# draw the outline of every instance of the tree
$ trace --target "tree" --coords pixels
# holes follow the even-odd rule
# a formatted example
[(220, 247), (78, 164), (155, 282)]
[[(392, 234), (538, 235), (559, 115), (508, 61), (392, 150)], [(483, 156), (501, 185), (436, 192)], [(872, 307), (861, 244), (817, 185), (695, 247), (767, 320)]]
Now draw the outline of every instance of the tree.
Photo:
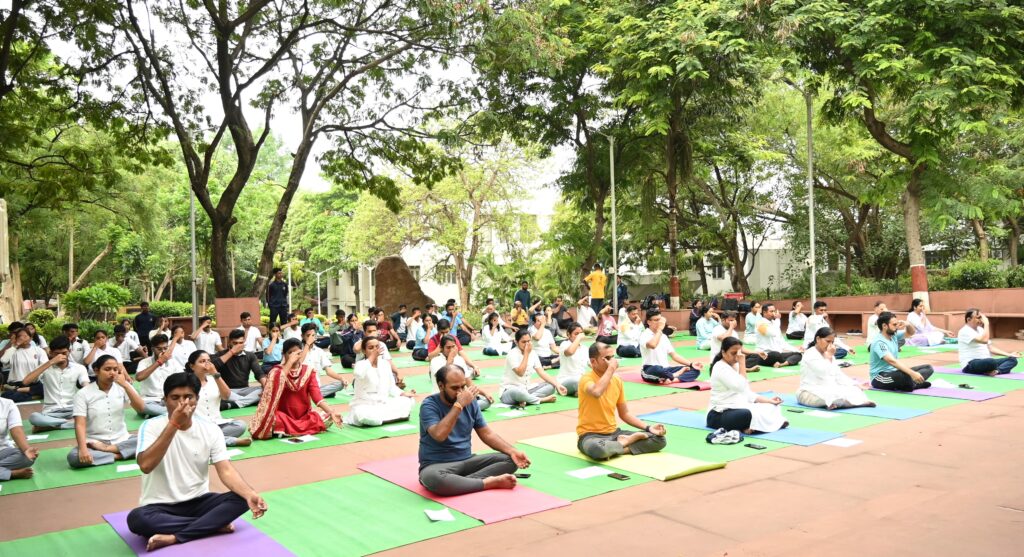
[[(1024, 88), (1024, 8), (1004, 2), (962, 2), (957, 0), (861, 1), (818, 0), (812, 1), (782, 0), (763, 5), (762, 9), (772, 18), (777, 35), (793, 53), (797, 63), (827, 78), (834, 88), (825, 110), (834, 118), (853, 118), (860, 121), (874, 140), (903, 161), (902, 207), (914, 295), (927, 295), (927, 278), (921, 236), (921, 203), (930, 188), (941, 189), (941, 169), (956, 136), (986, 131), (991, 126), (987, 119), (1002, 108), (1020, 103)], [(941, 191), (931, 191), (935, 198)]]

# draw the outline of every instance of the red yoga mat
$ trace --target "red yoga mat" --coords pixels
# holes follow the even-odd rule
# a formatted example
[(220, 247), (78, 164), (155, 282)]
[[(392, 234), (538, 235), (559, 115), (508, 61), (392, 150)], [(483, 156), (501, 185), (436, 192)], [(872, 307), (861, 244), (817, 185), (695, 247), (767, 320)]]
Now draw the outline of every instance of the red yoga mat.
[(519, 485), (510, 490), (502, 489), (487, 490), (470, 494), (449, 497), (439, 496), (428, 491), (419, 483), (418, 464), (418, 456), (413, 455), (394, 459), (364, 463), (357, 466), (361, 469), (424, 497), (468, 515), (488, 524), (569, 505), (571, 502)]
[(643, 381), (639, 372), (627, 372), (618, 374), (621, 379), (625, 382), (636, 383), (682, 389), (696, 390), (700, 391), (709, 390), (711, 387), (710, 383), (701, 381), (691, 382), (679, 382), (656, 384)]

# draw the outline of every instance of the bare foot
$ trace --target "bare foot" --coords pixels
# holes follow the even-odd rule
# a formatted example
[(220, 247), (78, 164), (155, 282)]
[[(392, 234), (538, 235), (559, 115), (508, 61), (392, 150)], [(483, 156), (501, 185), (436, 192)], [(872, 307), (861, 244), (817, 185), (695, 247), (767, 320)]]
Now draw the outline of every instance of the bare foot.
[(622, 435), (618, 436), (616, 440), (625, 448), (636, 442), (640, 441), (647, 438), (647, 434), (643, 432), (636, 432), (629, 435)]
[(864, 407), (875, 407), (878, 405), (873, 401), (868, 401), (861, 406)]
[(746, 369), (747, 372), (755, 372), (759, 371), (760, 367), (761, 366), (757, 365)]
[(97, 441), (87, 441), (87, 447), (98, 451), (112, 453), (119, 453), (118, 449), (116, 445), (108, 444)]
[(11, 471), (11, 479), (28, 479), (32, 477), (34, 473), (32, 468), (24, 468), (22, 469), (15, 469)]
[(237, 439), (234, 445), (234, 446), (238, 447), (249, 446), (253, 443), (251, 438), (240, 438), (242, 439)]
[(542, 403), (548, 403), (555, 402), (558, 398), (554, 395), (550, 395), (548, 396), (540, 399), (541, 404)]
[(503, 474), (503, 475), (484, 478), (484, 489), (511, 489), (515, 487), (517, 483), (516, 477), (512, 474)]
[(234, 525), (229, 523), (229, 524), (225, 526), (218, 530), (218, 533), (225, 534), (235, 533), (235, 529)]
[(783, 363), (781, 362), (776, 362), (774, 365), (775, 368), (778, 368), (783, 367)]
[(147, 545), (147, 551), (153, 551), (168, 546), (176, 544), (177, 540), (174, 535), (166, 534), (155, 534), (149, 538)]
[(831, 411), (837, 409), (837, 405), (834, 403), (830, 405), (828, 405), (826, 409)]
[(993, 370), (989, 372), (987, 372), (983, 375), (986, 375), (990, 377), (995, 377), (998, 373), (998, 371), (997, 370)]

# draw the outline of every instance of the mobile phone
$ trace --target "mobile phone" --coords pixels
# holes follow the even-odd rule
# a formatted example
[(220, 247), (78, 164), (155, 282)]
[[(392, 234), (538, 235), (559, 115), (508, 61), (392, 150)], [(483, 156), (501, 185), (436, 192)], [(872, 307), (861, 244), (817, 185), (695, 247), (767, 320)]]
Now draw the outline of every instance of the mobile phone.
[(797, 413), (802, 413), (805, 411), (801, 409), (796, 409), (790, 408), (792, 409), (787, 409), (788, 412)]
[(963, 384), (959, 384), (958, 386), (963, 389), (973, 389), (975, 388), (971, 385), (966, 383), (961, 383)]
[(628, 480), (631, 478), (628, 476), (620, 473), (614, 472), (608, 474), (608, 477), (618, 480), (623, 481)]
[(516, 473), (515, 476), (516, 478), (523, 479), (529, 478), (532, 475), (528, 473)]
[(765, 446), (753, 443), (748, 443), (743, 446), (750, 448), (758, 450), (764, 450), (768, 447)]
[(295, 444), (301, 444), (305, 441), (303, 441), (297, 438), (289, 438), (288, 437), (287, 442)]

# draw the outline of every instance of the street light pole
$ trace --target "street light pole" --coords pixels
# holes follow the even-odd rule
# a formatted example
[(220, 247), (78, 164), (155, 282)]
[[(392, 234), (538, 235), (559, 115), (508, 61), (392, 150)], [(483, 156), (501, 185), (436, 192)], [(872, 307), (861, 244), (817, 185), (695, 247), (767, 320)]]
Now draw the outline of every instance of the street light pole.
[[(619, 307), (617, 278), (618, 280), (617, 251), (617, 235), (616, 202), (615, 171), (614, 146), (614, 136), (608, 136), (610, 143), (609, 149), (610, 171), (611, 205), (612, 246), (613, 268), (613, 312), (617, 312)], [(617, 316), (617, 313), (612, 314)]]
[(190, 198), (190, 231), (191, 251), (190, 255), (191, 273), (191, 287), (192, 305), (193, 309), (192, 314), (192, 330), (195, 331), (198, 326), (198, 315), (199, 311), (198, 307), (197, 284), (196, 255), (196, 232), (195, 223), (196, 213), (194, 192), (189, 188)]
[(293, 311), (292, 300), (292, 292), (293, 288), (292, 283), (292, 270), (291, 263), (289, 260), (287, 263), (288, 274), (287, 278), (288, 284), (288, 298), (289, 312)]
[(816, 263), (815, 242), (814, 183), (814, 161), (813, 132), (813, 97), (809, 85), (805, 85), (803, 92), (806, 104), (807, 132), (807, 181), (809, 214), (810, 282), (811, 306), (816, 302)]
[(317, 286), (317, 312), (323, 315), (321, 299), (320, 278), (322, 274), (332, 271), (335, 267), (332, 267), (325, 270), (318, 272), (313, 272), (316, 276)]

